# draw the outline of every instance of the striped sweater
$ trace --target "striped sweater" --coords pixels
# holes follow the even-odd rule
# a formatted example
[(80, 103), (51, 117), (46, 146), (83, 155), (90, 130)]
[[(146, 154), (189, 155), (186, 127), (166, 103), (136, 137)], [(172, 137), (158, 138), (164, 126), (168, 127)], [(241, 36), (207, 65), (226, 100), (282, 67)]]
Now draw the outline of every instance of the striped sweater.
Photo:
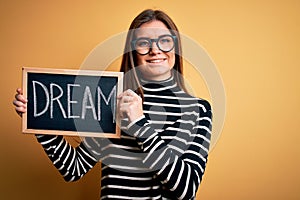
[(159, 82), (151, 82), (143, 81), (144, 99), (143, 107), (144, 111), (144, 116), (129, 125), (125, 118), (122, 122), (122, 131), (120, 139), (86, 138), (76, 147), (72, 147), (62, 136), (44, 135), (37, 135), (38, 140), (53, 163), (62, 175), (66, 181), (75, 181), (79, 179), (91, 169), (98, 161), (102, 161), (101, 195), (101, 199), (193, 199), (200, 184), (206, 166), (211, 134), (212, 115), (210, 106), (207, 101), (190, 96), (177, 86), (173, 78)]

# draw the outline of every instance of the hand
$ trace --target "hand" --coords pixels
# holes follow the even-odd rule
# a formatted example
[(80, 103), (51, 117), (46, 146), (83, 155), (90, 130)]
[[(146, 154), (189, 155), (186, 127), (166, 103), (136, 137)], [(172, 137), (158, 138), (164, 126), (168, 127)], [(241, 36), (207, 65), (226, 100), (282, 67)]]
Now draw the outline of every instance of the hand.
[(23, 96), (23, 92), (21, 88), (19, 88), (16, 90), (17, 94), (15, 96), (15, 100), (13, 102), (14, 106), (15, 104), (15, 109), (17, 113), (18, 113), (21, 117), (23, 113), (27, 112), (27, 104), (28, 100)]
[(136, 93), (129, 89), (118, 95), (118, 101), (119, 99), (118, 106), (118, 112), (119, 116), (121, 119), (127, 116), (129, 121), (129, 123), (134, 121), (142, 116), (143, 116), (142, 98), (136, 94)]

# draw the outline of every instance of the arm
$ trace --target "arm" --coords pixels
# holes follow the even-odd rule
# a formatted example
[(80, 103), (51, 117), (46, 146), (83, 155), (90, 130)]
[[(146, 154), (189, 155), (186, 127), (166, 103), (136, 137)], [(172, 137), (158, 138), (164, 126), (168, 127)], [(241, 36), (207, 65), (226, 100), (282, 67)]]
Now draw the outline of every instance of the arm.
[(176, 135), (185, 141), (186, 145), (184, 151), (181, 155), (173, 150), (159, 135), (151, 126), (145, 117), (144, 117), (129, 127), (128, 132), (136, 137), (141, 146), (142, 150), (147, 154), (143, 162), (151, 169), (156, 170), (157, 176), (164, 185), (171, 191), (172, 195), (180, 199), (189, 199), (195, 196), (205, 170), (210, 139), (211, 129), (211, 121), (212, 115), (210, 105), (205, 101), (200, 101), (198, 105), (202, 105), (197, 112), (188, 116), (191, 121), (189, 124), (180, 124), (176, 131), (177, 131)]
[(76, 147), (71, 146), (64, 138), (63, 136), (43, 135), (36, 135), (38, 141), (42, 146), (44, 150), (53, 164), (58, 170), (64, 178), (68, 182), (77, 180), (84, 176), (97, 162), (97, 160), (93, 154), (86, 148), (83, 142), (82, 142)]
[[(48, 156), (55, 166), (63, 176), (66, 181), (74, 181), (79, 179), (85, 174), (97, 163), (96, 154), (92, 153), (92, 150), (88, 151), (86, 147), (82, 141), (80, 145), (74, 148), (61, 136), (45, 135), (36, 135), (38, 141), (42, 146)], [(27, 99), (24, 98), (23, 94), (22, 89), (18, 88), (16, 91), (15, 99), (13, 102), (16, 111), (20, 116), (27, 111)], [(92, 148), (92, 146), (86, 143), (88, 148)]]

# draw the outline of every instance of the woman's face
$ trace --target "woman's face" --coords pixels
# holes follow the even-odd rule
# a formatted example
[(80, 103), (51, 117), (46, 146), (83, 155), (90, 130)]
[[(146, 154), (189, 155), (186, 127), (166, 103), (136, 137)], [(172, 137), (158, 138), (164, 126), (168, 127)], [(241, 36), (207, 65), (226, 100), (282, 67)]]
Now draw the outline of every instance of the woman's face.
[[(159, 81), (168, 79), (171, 75), (171, 71), (174, 66), (175, 62), (175, 52), (174, 47), (170, 52), (165, 52), (161, 51), (157, 46), (156, 42), (152, 42), (152, 45), (148, 54), (144, 55), (137, 54), (137, 60), (138, 68), (142, 75), (144, 79)], [(171, 33), (168, 29), (163, 22), (156, 20), (142, 24), (136, 32), (136, 38), (143, 38), (156, 39), (163, 35), (171, 35)]]

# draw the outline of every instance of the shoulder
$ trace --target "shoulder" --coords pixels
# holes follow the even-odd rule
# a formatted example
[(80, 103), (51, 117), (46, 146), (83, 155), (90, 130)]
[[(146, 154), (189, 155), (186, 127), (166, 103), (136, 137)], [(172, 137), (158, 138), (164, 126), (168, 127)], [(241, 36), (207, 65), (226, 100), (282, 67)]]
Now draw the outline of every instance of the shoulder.
[(202, 106), (204, 109), (205, 107), (204, 112), (211, 112), (211, 105), (208, 100), (203, 99), (199, 98), (197, 98), (198, 100), (198, 104)]
[(207, 100), (202, 98), (196, 97), (191, 95), (186, 92), (184, 92), (182, 91), (180, 96), (189, 100), (189, 101), (185, 102), (191, 105), (195, 105), (193, 106), (198, 107), (204, 112), (211, 112), (212, 108), (210, 102)]

